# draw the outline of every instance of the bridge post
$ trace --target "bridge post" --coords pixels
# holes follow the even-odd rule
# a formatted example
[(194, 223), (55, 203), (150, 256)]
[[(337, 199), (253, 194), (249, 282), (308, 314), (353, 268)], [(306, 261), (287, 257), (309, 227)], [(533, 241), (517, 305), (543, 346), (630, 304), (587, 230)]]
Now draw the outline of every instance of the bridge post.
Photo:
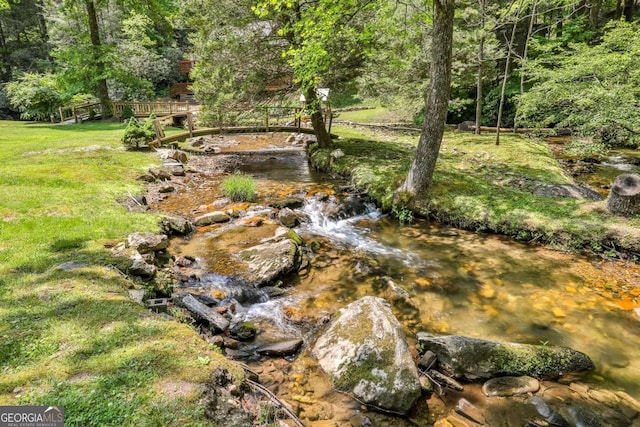
[(266, 132), (269, 132), (269, 107), (265, 107), (265, 126)]
[(193, 131), (194, 127), (193, 122), (193, 115), (191, 111), (188, 111), (187, 114), (188, 127), (189, 131), (189, 136), (192, 137), (193, 137)]

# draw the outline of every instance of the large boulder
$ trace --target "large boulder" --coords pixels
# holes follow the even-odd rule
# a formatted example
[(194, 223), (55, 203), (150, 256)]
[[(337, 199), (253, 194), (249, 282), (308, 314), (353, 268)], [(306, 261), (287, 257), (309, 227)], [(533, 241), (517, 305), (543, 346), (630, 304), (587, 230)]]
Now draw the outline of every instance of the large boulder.
[(318, 360), (320, 366), (328, 374), (335, 389), (349, 393), (362, 402), (384, 410), (406, 414), (421, 395), (421, 386), (417, 371), (400, 325), (392, 313), (389, 304), (381, 298), (367, 296), (350, 304), (341, 310), (338, 317), (327, 331), (316, 342), (312, 353)]
[(188, 234), (193, 231), (193, 227), (191, 223), (186, 219), (181, 217), (175, 216), (167, 216), (161, 219), (161, 227), (164, 233), (168, 235), (174, 235), (183, 236)]
[(197, 226), (205, 226), (210, 225), (216, 223), (222, 223), (230, 221), (231, 217), (227, 214), (223, 212), (219, 211), (213, 211), (215, 212), (210, 212), (195, 218), (193, 223)]
[(246, 280), (256, 286), (268, 285), (280, 277), (294, 270), (298, 265), (300, 260), (300, 256), (297, 244), (288, 238), (277, 242), (269, 242), (245, 249), (239, 253), (239, 258), (247, 265), (246, 274)]
[(130, 248), (135, 249), (141, 254), (149, 253), (165, 249), (167, 248), (169, 243), (167, 235), (160, 235), (148, 232), (136, 232), (129, 235), (127, 239), (127, 246)]
[(426, 333), (418, 333), (419, 346), (423, 352), (430, 351), (436, 354), (439, 364), (439, 368), (455, 378), (471, 381), (502, 376), (530, 376), (538, 378), (557, 378), (566, 373), (589, 371), (594, 369), (594, 364), (587, 355), (572, 349), (558, 346), (536, 345), (497, 342), (455, 335), (443, 336), (436, 336)]

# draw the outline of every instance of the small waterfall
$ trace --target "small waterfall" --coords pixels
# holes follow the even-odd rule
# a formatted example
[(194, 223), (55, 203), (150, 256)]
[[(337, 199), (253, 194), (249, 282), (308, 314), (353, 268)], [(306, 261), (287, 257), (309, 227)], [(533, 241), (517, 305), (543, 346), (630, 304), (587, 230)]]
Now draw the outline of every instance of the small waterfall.
[(302, 212), (308, 216), (309, 222), (301, 225), (301, 231), (329, 238), (337, 245), (370, 254), (396, 258), (409, 266), (421, 265), (425, 262), (418, 256), (384, 244), (368, 236), (368, 230), (362, 227), (358, 227), (358, 223), (364, 220), (377, 220), (383, 217), (382, 213), (371, 203), (354, 200), (340, 203), (332, 197), (327, 201), (323, 201), (313, 198), (305, 201)]
[(291, 325), (283, 311), (283, 307), (288, 306), (296, 306), (298, 301), (291, 297), (284, 297), (255, 304), (249, 307), (246, 315), (245, 320), (253, 322), (262, 326), (263, 330), (268, 329), (268, 335), (273, 337), (288, 338), (301, 336), (301, 331), (299, 327)]

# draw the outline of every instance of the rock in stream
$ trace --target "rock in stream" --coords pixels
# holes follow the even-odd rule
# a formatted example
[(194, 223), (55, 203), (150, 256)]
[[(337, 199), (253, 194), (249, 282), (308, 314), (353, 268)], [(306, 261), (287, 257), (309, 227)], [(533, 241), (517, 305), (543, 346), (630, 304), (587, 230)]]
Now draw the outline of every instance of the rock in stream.
[(317, 341), (312, 353), (318, 360), (319, 365), (330, 377), (333, 387), (338, 390), (350, 393), (356, 398), (366, 404), (385, 410), (405, 414), (409, 411), (421, 394), (421, 387), (418, 374), (399, 322), (392, 314), (389, 304), (381, 298), (366, 296), (344, 307), (329, 329)]

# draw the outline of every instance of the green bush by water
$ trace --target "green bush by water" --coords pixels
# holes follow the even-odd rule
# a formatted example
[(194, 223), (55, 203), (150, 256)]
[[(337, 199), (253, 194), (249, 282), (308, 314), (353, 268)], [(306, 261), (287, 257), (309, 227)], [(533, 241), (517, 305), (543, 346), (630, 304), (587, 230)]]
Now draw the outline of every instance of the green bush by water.
[(252, 177), (242, 173), (238, 172), (225, 178), (222, 184), (223, 191), (225, 195), (234, 201), (254, 201), (256, 190), (256, 185), (255, 181)]

